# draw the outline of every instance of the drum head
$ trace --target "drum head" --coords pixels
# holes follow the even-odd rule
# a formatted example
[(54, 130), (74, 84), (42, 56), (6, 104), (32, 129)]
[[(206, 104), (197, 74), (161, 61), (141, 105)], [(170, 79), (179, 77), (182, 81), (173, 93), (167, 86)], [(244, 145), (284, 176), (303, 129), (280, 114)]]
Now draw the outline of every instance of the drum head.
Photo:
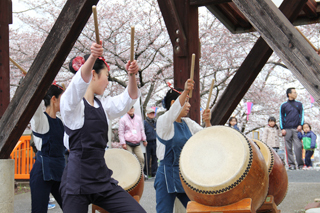
[(137, 185), (142, 175), (142, 172), (140, 164), (137, 158), (131, 153), (127, 151), (120, 149), (107, 149), (104, 156), (108, 168), (112, 170), (113, 172), (112, 178), (113, 178), (119, 182), (118, 184), (124, 189), (128, 191), (129, 191)]
[(273, 167), (274, 161), (274, 157), (270, 147), (265, 143), (261, 141), (256, 139), (252, 139), (258, 146), (264, 158), (267, 165), (268, 173), (269, 175), (271, 172)]
[(182, 179), (190, 188), (200, 192), (200, 193), (213, 194), (219, 194), (230, 190), (239, 184), (246, 176), (251, 168), (252, 160), (252, 152), (250, 142), (239, 132), (230, 127), (222, 126), (215, 126), (206, 128), (192, 136), (184, 146), (180, 156), (180, 174)]

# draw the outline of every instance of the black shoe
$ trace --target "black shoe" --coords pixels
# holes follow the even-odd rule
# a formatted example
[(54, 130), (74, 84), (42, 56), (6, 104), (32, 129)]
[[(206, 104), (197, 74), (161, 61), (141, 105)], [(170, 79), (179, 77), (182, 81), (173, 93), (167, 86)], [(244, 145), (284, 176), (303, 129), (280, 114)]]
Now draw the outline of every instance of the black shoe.
[(299, 168), (298, 166), (299, 170), (303, 170), (303, 166), (299, 166)]
[(295, 170), (296, 169), (295, 166), (289, 166), (289, 170)]

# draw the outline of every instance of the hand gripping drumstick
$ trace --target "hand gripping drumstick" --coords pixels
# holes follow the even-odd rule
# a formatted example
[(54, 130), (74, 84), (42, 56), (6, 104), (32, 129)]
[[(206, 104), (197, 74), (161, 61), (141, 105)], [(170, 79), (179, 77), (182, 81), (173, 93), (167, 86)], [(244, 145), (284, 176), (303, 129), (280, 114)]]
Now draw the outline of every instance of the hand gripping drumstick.
[(210, 108), (209, 107), (211, 97), (214, 84), (214, 81), (216, 80), (212, 79), (212, 83), (210, 89), (207, 103), (206, 108), (206, 110)]
[[(194, 73), (195, 59), (195, 54), (194, 53), (192, 54), (191, 67), (190, 78), (192, 81), (194, 77)], [(192, 90), (190, 90), (189, 94), (189, 98), (192, 98)]]
[(25, 70), (12, 59), (9, 57), (10, 61), (21, 70), (24, 75), (28, 74), (27, 73)]
[[(133, 62), (134, 60), (134, 38), (135, 28), (133, 25), (131, 28), (131, 42), (130, 57), (130, 62)], [(132, 73), (131, 72), (130, 76), (134, 75)]]
[(92, 9), (94, 21), (95, 29), (96, 39), (96, 43), (99, 44), (100, 44), (99, 31), (98, 26), (97, 13), (96, 6), (92, 6)]

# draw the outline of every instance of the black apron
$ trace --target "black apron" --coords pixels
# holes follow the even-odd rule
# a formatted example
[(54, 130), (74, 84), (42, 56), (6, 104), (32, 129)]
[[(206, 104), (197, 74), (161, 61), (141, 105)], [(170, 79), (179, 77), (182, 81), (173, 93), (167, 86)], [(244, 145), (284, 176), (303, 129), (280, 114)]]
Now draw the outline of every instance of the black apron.
[(83, 98), (84, 106), (84, 124), (82, 128), (75, 130), (71, 130), (65, 126), (66, 133), (69, 135), (69, 145), (70, 151), (67, 165), (63, 174), (61, 188), (66, 186), (66, 194), (90, 194), (107, 191), (112, 189), (111, 183), (117, 184), (118, 182), (111, 177), (113, 172), (107, 167), (104, 157), (107, 140), (108, 125), (105, 113), (100, 101), (96, 97), (95, 100), (99, 105), (99, 109), (87, 103), (87, 101)]

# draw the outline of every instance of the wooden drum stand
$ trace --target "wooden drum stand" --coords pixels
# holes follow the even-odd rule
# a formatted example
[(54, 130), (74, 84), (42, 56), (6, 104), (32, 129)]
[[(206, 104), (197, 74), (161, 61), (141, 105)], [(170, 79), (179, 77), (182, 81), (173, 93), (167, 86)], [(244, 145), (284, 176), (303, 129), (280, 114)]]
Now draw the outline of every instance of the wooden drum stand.
[(262, 206), (256, 211), (252, 210), (252, 205), (251, 207), (252, 202), (251, 198), (246, 198), (239, 201), (233, 204), (232, 204), (225, 206), (218, 206), (220, 207), (212, 206), (208, 206), (200, 204), (194, 201), (190, 201), (187, 206), (186, 212), (189, 213), (242, 213), (262, 213), (266, 212), (271, 213), (281, 213), (281, 211), (277, 209), (277, 207), (274, 202), (273, 196), (269, 195), (266, 199)]

